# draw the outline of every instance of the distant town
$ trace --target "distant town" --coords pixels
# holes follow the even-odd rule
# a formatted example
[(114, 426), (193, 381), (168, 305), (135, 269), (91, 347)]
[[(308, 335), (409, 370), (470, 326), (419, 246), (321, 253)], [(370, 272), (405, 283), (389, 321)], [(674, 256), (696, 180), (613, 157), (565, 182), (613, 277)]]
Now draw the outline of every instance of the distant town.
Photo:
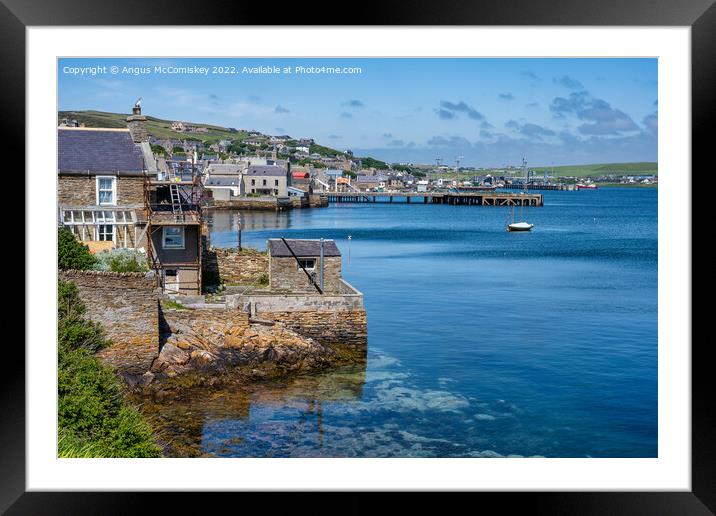
[[(287, 197), (302, 197), (308, 194), (331, 192), (390, 192), (399, 193), (458, 190), (463, 191), (505, 188), (537, 190), (594, 188), (598, 185), (653, 186), (658, 185), (658, 164), (653, 162), (599, 164), (564, 166), (530, 166), (526, 163), (517, 163), (498, 168), (460, 166), (460, 157), (435, 157), (435, 163), (389, 163), (370, 157), (358, 157), (349, 149), (336, 149), (321, 145), (312, 138), (287, 135), (269, 135), (253, 129), (229, 128), (183, 121), (173, 121), (147, 117), (147, 136), (152, 152), (163, 163), (176, 167), (180, 163), (193, 163), (201, 169), (205, 187), (216, 201), (228, 201), (260, 196)], [(59, 127), (126, 127), (125, 115), (95, 111), (59, 112)]]

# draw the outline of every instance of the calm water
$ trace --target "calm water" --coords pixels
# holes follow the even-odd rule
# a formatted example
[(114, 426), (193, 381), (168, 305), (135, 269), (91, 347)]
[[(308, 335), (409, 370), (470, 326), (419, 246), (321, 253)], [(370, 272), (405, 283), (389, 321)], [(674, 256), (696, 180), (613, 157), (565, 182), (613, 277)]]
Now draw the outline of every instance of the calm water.
[(343, 205), (284, 213), (215, 213), (212, 217), (212, 245), (235, 246), (238, 217), (243, 221), (243, 245), (265, 249), (266, 238), (334, 238), (343, 252), (344, 277), (365, 295), (369, 334), (368, 365), (232, 392), (214, 393), (173, 410), (179, 428), (191, 419), (193, 430), (183, 437), (195, 440), (202, 452), (219, 456), (446, 457), (450, 456), (653, 457), (657, 455), (657, 189), (604, 188), (596, 191), (544, 192), (545, 207), (525, 210), (525, 220), (536, 224), (532, 233), (509, 233), (504, 230), (510, 214), (507, 208), (424, 205)]

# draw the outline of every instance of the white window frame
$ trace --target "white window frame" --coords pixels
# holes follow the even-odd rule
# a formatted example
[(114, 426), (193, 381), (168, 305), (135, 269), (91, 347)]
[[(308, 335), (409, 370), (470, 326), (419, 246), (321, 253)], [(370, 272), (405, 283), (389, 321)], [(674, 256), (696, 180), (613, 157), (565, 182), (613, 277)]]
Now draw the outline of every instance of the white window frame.
[[(184, 227), (180, 226), (164, 226), (162, 229), (162, 249), (185, 249), (185, 234)], [(167, 245), (166, 241), (167, 229), (171, 229), (179, 229), (180, 231), (181, 242), (180, 245)]]
[[(95, 241), (110, 241), (114, 243), (116, 242), (117, 233), (116, 229), (118, 229), (114, 223), (101, 223), (96, 225), (96, 230), (95, 237), (97, 240)], [(111, 232), (112, 237), (111, 240), (102, 240), (100, 237), (102, 233), (101, 230), (102, 226), (109, 229)], [(105, 229), (105, 235), (108, 233)]]
[[(96, 205), (107, 206), (117, 206), (117, 176), (96, 176)], [(101, 179), (108, 179), (112, 181), (112, 202), (108, 203), (100, 203), (100, 187), (99, 187)]]
[(312, 267), (308, 267), (304, 265), (304, 269), (309, 272), (317, 270), (316, 269), (317, 263), (317, 259), (315, 258), (298, 258), (297, 269), (301, 271), (301, 262), (306, 262), (310, 261), (314, 262)]

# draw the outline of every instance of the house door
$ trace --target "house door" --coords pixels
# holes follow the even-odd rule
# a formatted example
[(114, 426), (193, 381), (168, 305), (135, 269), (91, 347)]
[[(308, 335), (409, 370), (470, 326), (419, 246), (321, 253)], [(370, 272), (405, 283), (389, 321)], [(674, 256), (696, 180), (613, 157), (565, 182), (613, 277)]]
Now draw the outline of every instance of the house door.
[(179, 279), (178, 270), (174, 269), (168, 269), (164, 271), (164, 288), (166, 291), (179, 292)]

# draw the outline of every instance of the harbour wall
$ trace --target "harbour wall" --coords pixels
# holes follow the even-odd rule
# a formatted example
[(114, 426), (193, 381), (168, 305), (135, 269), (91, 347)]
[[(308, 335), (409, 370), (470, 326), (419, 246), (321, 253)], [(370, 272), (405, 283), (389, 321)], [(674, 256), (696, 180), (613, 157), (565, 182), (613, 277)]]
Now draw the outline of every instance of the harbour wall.
[(330, 295), (321, 295), (317, 293), (283, 294), (254, 292), (248, 294), (226, 295), (227, 308), (232, 308), (249, 313), (253, 317), (282, 323), (291, 329), (303, 335), (311, 337), (325, 345), (339, 344), (358, 349), (367, 349), (367, 320), (362, 294), (342, 280), (346, 293)]

